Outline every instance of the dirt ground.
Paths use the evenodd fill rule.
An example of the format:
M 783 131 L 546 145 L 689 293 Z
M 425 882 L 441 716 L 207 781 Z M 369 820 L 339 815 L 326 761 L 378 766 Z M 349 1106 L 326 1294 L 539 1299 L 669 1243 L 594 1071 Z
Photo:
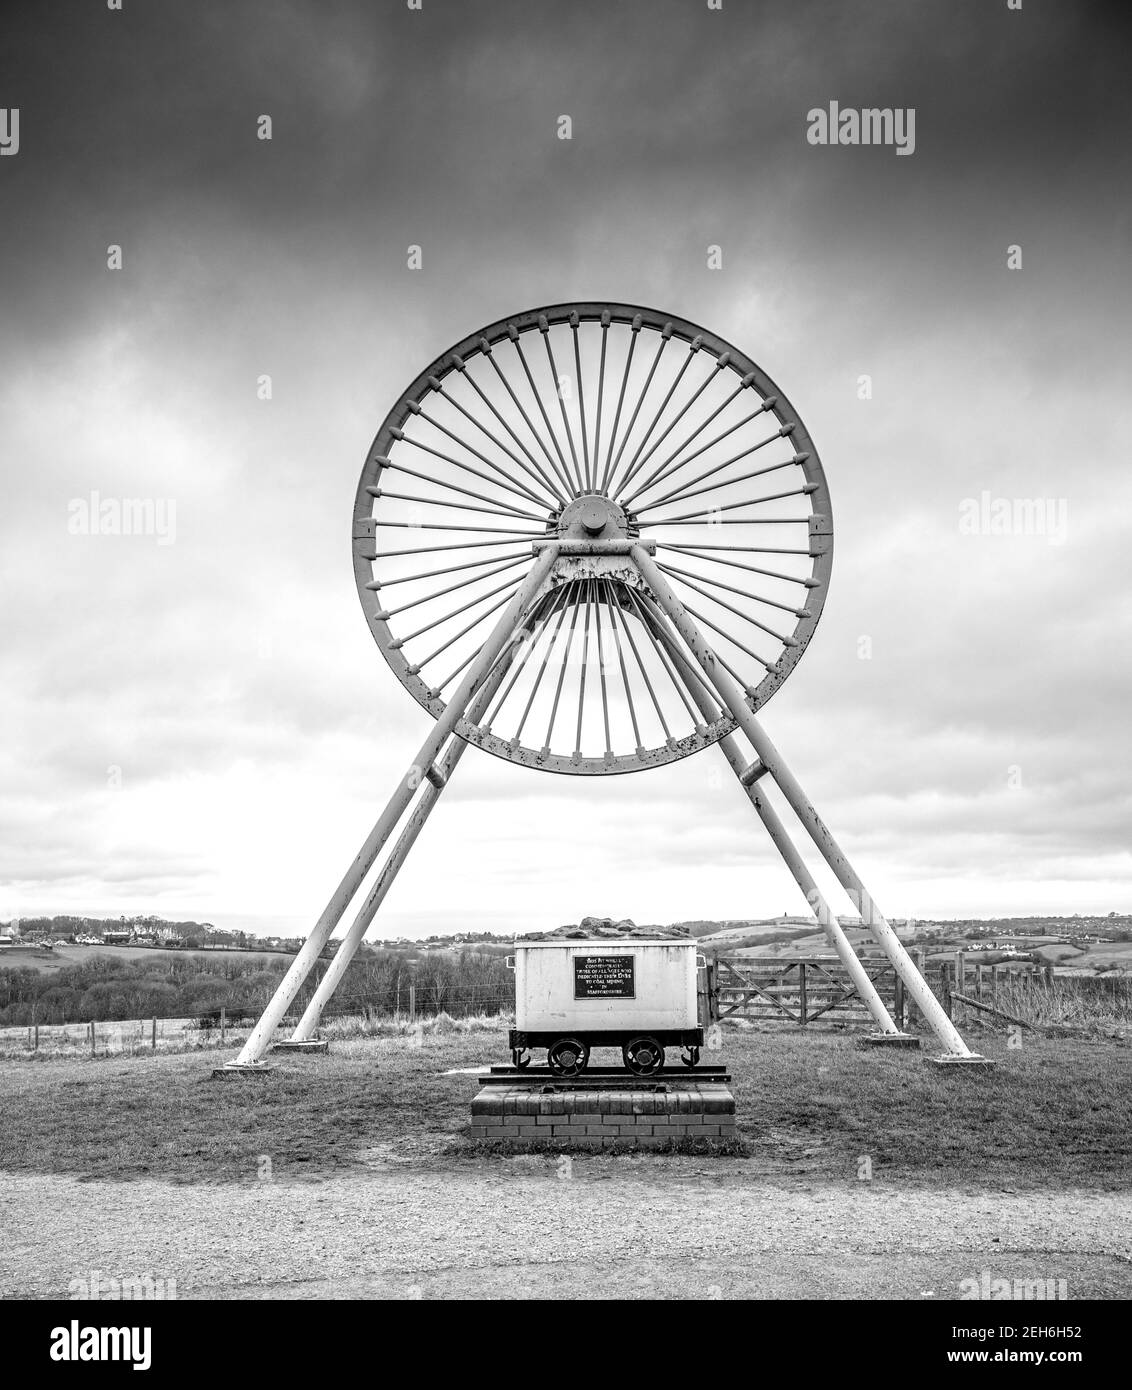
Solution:
M 413 1040 L 394 1036 L 336 1042 L 329 1057 L 291 1057 L 262 1079 L 213 1081 L 216 1054 L 9 1062 L 0 1070 L 0 1298 L 67 1298 L 72 1280 L 151 1278 L 175 1282 L 177 1298 L 692 1298 L 959 1299 L 966 1281 L 1063 1281 L 1067 1299 L 1132 1297 L 1132 1201 L 1126 1188 L 1131 1076 L 1123 1045 L 1038 1041 L 1016 1054 L 997 1044 L 999 1066 L 991 1073 L 943 1074 L 916 1054 L 863 1052 L 841 1037 L 729 1036 L 725 1045 L 740 1117 L 742 1153 L 559 1154 L 488 1150 L 465 1138 L 474 1068 L 497 1055 L 500 1038 L 480 1031 Z M 858 1181 L 862 1154 L 871 1155 L 872 1179 Z
M 1076 1191 L 1029 1193 L 886 1188 L 878 1183 L 775 1185 L 748 1171 L 745 1161 L 683 1157 L 578 1157 L 563 1174 L 553 1155 L 490 1156 L 450 1166 L 406 1164 L 377 1151 L 365 1172 L 321 1181 L 272 1181 L 195 1187 L 145 1180 L 121 1183 L 39 1175 L 7 1176 L 0 1198 L 0 1297 L 66 1298 L 70 1281 L 96 1270 L 116 1279 L 145 1275 L 176 1282 L 177 1298 L 695 1298 L 958 1299 L 963 1279 L 1064 1279 L 1068 1298 L 1127 1299 L 1132 1293 L 1132 1204 L 1122 1195 Z

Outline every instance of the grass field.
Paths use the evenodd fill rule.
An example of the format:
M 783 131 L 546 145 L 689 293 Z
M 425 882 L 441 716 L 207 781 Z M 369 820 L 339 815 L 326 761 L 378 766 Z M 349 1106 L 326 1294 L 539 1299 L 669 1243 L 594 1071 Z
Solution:
M 0 957 L 0 966 L 12 969 L 31 969 L 49 972 L 103 958 L 134 962 L 159 960 L 171 958 L 181 960 L 192 956 L 216 957 L 234 953 L 242 960 L 278 960 L 293 953 L 271 950 L 241 950 L 229 952 L 196 948 L 169 948 L 122 945 L 67 945 L 50 950 L 23 947 L 5 948 Z
M 279 1056 L 277 1069 L 262 1077 L 211 1080 L 216 1053 L 5 1062 L 0 1069 L 0 1171 L 74 1174 L 94 1178 L 157 1178 L 179 1183 L 254 1182 L 263 1155 L 269 1156 L 277 1181 L 364 1170 L 375 1161 L 447 1166 L 484 1162 L 481 1149 L 463 1136 L 476 1079 L 444 1072 L 505 1060 L 503 1030 L 482 1027 L 455 1032 L 386 1035 L 333 1042 L 330 1056 Z M 784 1179 L 853 1181 L 862 1155 L 870 1157 L 875 1181 L 988 1188 L 1124 1188 L 1127 1184 L 1129 1135 L 1132 1131 L 1132 1052 L 1125 1042 L 1027 1037 L 1021 1050 L 1008 1050 L 998 1037 L 978 1044 L 1000 1064 L 992 1071 L 942 1071 L 918 1053 L 858 1050 L 848 1035 L 725 1032 L 723 1052 L 704 1056 L 732 1068 L 744 1156 L 697 1160 Z M 663 1166 L 665 1154 L 630 1160 Z

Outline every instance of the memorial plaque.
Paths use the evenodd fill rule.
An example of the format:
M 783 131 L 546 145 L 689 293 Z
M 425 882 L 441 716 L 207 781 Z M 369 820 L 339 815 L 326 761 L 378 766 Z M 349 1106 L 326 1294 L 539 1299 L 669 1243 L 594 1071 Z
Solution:
M 574 956 L 574 999 L 591 998 L 606 998 L 629 999 L 635 998 L 634 964 L 635 957 L 630 955 L 604 956 Z

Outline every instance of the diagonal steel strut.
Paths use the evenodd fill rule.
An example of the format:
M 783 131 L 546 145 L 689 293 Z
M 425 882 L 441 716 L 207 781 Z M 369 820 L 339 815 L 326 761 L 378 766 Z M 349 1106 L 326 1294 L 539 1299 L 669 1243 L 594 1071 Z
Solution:
M 505 647 L 515 636 L 516 625 L 542 587 L 557 560 L 557 547 L 552 544 L 543 547 L 424 743 L 287 972 L 233 1066 L 246 1067 L 260 1063 L 279 1024 L 376 859 L 417 792 L 418 787 Z
M 644 546 L 635 545 L 630 553 L 641 574 L 667 616 L 751 744 L 759 760 L 777 784 L 843 887 L 847 890 L 869 930 L 886 955 L 950 1058 L 976 1060 L 972 1053 L 866 889 L 837 842 L 814 809 L 752 711 L 738 685 L 724 672 L 716 655 Z
M 733 735 L 728 735 L 719 741 L 720 748 L 805 897 L 816 920 L 825 933 L 860 997 L 883 1034 L 890 1037 L 903 1037 L 837 919 L 823 896 L 776 812 L 754 784 L 744 780 L 748 765 Z M 650 601 L 644 597 L 642 605 L 654 634 L 665 646 L 689 693 L 707 722 L 711 722 L 716 715 L 702 683 L 696 679 L 687 659 Z
M 430 778 L 378 876 L 362 904 L 291 1037 L 291 1041 L 309 1041 L 319 1024 L 323 1010 L 344 976 L 377 912 L 437 801 L 468 745 L 458 734 L 454 734 L 438 767 L 436 779 Z M 506 648 L 469 705 L 467 717 L 474 725 L 484 715 L 514 660 L 518 645 L 512 643 Z

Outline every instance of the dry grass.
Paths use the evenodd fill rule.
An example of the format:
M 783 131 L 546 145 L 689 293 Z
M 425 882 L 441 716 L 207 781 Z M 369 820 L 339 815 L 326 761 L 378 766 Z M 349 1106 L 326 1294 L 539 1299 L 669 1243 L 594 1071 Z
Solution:
M 211 1080 L 215 1056 L 194 1054 L 5 1062 L 0 1068 L 0 1170 L 69 1173 L 102 1178 L 154 1177 L 189 1183 L 254 1181 L 261 1155 L 269 1155 L 279 1180 L 364 1170 L 374 1159 L 449 1166 L 500 1162 L 463 1137 L 476 1079 L 444 1072 L 506 1060 L 506 1037 L 500 1022 L 477 1029 L 471 1020 L 452 1020 L 430 1029 L 344 1036 L 322 1056 L 280 1055 L 276 1069 L 261 1077 Z M 746 1159 L 712 1159 L 780 1180 L 854 1180 L 859 1159 L 868 1155 L 877 1181 L 991 1187 L 1122 1187 L 1126 1184 L 1128 1132 L 1132 1132 L 1132 1074 L 1128 1044 L 1027 1035 L 1019 1051 L 992 1035 L 979 1045 L 1000 1062 L 992 1072 L 934 1069 L 920 1053 L 858 1049 L 846 1034 L 742 1032 L 725 1028 L 723 1053 L 704 1056 L 731 1068 Z
M 989 1001 L 1003 1010 L 1040 1027 L 1106 1033 L 1116 1030 L 1132 1032 L 1132 977 L 1097 978 L 1058 978 L 1052 985 L 1043 980 L 1014 977 L 1000 985 L 997 999 Z
M 92 1056 L 89 1023 L 60 1025 L 39 1025 L 38 1033 L 27 1027 L 0 1028 L 0 1060 L 15 1059 L 30 1061 L 88 1058 Z M 157 1019 L 157 1053 L 163 1054 L 193 1051 L 227 1049 L 242 1043 L 249 1030 L 229 1028 L 222 1043 L 220 1029 L 199 1029 L 195 1019 Z M 95 1023 L 94 1057 L 153 1056 L 151 1020 Z

